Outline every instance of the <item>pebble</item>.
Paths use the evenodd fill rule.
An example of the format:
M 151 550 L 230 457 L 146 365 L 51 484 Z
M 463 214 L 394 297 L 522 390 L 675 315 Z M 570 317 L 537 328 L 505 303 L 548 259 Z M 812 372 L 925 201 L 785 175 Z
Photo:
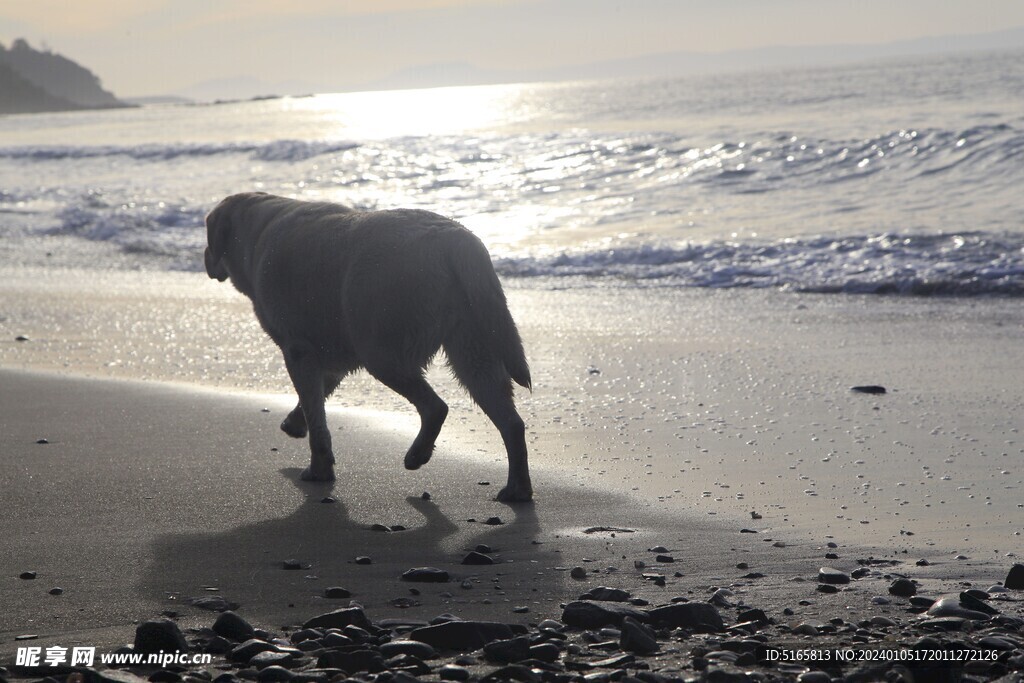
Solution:
M 41 445 L 45 445 L 51 443 L 45 438 L 39 438 L 41 439 L 37 439 L 35 443 Z
M 367 556 L 358 556 L 354 560 L 355 564 L 362 565 L 367 565 L 372 564 L 372 559 Z
M 138 653 L 151 654 L 162 652 L 188 651 L 188 645 L 182 632 L 176 623 L 167 619 L 145 621 L 137 626 L 134 639 L 133 650 Z
M 658 651 L 660 647 L 657 641 L 655 631 L 631 617 L 623 617 L 619 645 L 622 650 L 642 655 L 651 654 Z
M 479 649 L 491 641 L 511 639 L 514 635 L 510 627 L 506 624 L 494 622 L 476 621 L 460 621 L 456 620 L 417 628 L 410 632 L 408 638 L 426 643 L 440 650 L 447 650 L 470 651 Z
M 494 516 L 484 521 L 484 524 L 493 526 L 500 525 L 504 524 L 500 517 Z
M 288 570 L 299 570 L 303 569 L 302 563 L 297 560 L 293 559 L 288 559 L 283 561 L 283 569 Z
M 486 554 L 476 551 L 471 551 L 463 558 L 461 564 L 466 565 L 493 565 L 495 562 L 493 558 Z
M 440 583 L 448 582 L 450 578 L 447 571 L 432 567 L 419 567 L 407 570 L 401 576 L 401 580 L 411 582 Z
M 828 567 L 820 567 L 818 575 L 818 582 L 825 584 L 846 584 L 850 583 L 850 576 L 847 574 L 838 570 Z
M 324 504 L 331 504 L 336 502 L 336 499 L 330 496 L 326 496 L 322 498 L 320 502 Z
M 19 574 L 19 578 L 23 580 L 33 580 L 37 578 L 37 571 L 26 571 Z
M 351 592 L 345 588 L 336 586 L 326 588 L 324 592 L 325 598 L 330 599 L 343 599 L 351 597 Z
M 893 581 L 888 588 L 888 592 L 892 595 L 900 597 L 910 597 L 916 594 L 917 590 L 916 584 L 912 580 L 904 578 L 900 578 Z
M 239 642 L 247 640 L 254 636 L 254 629 L 252 625 L 243 618 L 232 611 L 228 610 L 221 613 L 214 622 L 211 629 L 217 634 L 229 640 Z
M 955 617 L 960 619 L 975 620 L 986 620 L 990 618 L 990 615 L 978 610 L 969 609 L 961 604 L 961 600 L 959 596 L 944 596 L 938 600 L 927 610 L 927 614 L 932 617 Z
M 878 395 L 888 393 L 885 387 L 878 385 L 859 385 L 851 387 L 851 391 L 859 393 L 872 394 Z
M 592 600 L 614 602 L 626 602 L 632 597 L 630 593 L 621 589 L 599 586 L 592 589 L 578 599 L 583 600 Z
M 64 590 L 63 588 L 59 587 L 54 587 L 49 590 L 48 592 L 51 596 L 52 595 L 58 596 L 63 594 Z
M 1005 588 L 1013 590 L 1024 590 L 1024 564 L 1018 564 L 1013 565 L 1009 571 L 1007 576 L 1003 583 Z
M 587 570 L 580 566 L 576 566 L 571 569 L 570 573 L 570 577 L 579 580 L 587 578 Z

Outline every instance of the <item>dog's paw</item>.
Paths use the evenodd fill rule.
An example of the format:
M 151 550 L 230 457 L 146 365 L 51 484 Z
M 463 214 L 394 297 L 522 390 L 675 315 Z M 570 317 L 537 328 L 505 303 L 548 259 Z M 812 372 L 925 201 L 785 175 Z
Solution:
M 406 454 L 404 460 L 404 465 L 407 470 L 415 470 L 428 462 L 432 457 L 433 445 L 429 448 L 425 449 L 416 449 L 410 448 Z
M 280 429 L 289 436 L 300 439 L 307 437 L 307 429 L 304 419 L 301 423 L 297 420 L 293 420 L 290 415 L 280 423 Z
M 531 501 L 533 496 L 532 487 L 528 486 L 519 486 L 507 485 L 496 495 L 496 500 L 500 502 L 510 503 L 515 502 L 527 502 Z
M 333 467 L 321 468 L 314 468 L 311 466 L 304 469 L 300 475 L 300 479 L 304 481 L 321 482 L 330 482 L 336 479 L 334 472 Z

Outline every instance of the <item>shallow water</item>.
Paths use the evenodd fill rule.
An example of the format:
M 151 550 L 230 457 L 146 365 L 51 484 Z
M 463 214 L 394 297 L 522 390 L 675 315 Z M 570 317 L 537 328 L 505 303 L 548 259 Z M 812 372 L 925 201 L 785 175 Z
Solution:
M 1024 175 L 1024 53 L 1010 52 L 663 80 L 511 85 L 331 95 L 235 103 L 7 117 L 0 119 L 0 231 L 13 260 L 32 261 L 47 236 L 71 237 L 60 245 L 63 262 L 83 266 L 200 270 L 204 215 L 225 194 L 254 189 L 306 198 L 325 198 L 364 208 L 421 207 L 454 217 L 485 239 L 504 275 L 612 277 L 617 281 L 704 287 L 784 287 L 803 291 L 1020 295 L 1024 290 L 1024 202 L 1019 191 Z M 111 257 L 97 259 L 93 249 L 75 249 L 82 239 L 107 246 Z

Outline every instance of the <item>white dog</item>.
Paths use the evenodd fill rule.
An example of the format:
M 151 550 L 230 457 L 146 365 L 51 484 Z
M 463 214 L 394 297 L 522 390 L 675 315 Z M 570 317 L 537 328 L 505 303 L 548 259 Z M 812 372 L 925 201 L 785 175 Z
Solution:
M 405 456 L 405 468 L 416 469 L 428 461 L 449 408 L 425 381 L 424 370 L 443 345 L 452 372 L 497 427 L 506 448 L 509 465 L 507 484 L 497 496 L 500 501 L 523 501 L 532 499 L 524 425 L 513 403 L 512 381 L 530 389 L 531 379 L 521 340 L 487 250 L 477 237 L 456 222 L 430 212 L 415 210 L 361 212 L 327 202 L 306 202 L 260 193 L 245 193 L 226 197 L 207 217 L 208 246 L 204 254 L 207 274 L 222 282 L 229 278 L 237 290 L 249 297 L 262 327 L 280 348 L 300 401 L 280 425 L 284 432 L 299 439 L 309 434 L 311 461 L 301 478 L 316 481 L 334 480 L 334 457 L 323 403 L 346 375 L 361 367 L 415 405 L 421 419 L 420 431 Z

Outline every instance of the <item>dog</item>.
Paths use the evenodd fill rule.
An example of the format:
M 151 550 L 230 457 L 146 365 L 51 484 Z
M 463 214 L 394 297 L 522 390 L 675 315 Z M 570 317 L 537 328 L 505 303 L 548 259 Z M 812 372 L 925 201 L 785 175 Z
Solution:
M 334 457 L 324 404 L 346 375 L 361 368 L 412 403 L 421 418 L 420 430 L 405 455 L 404 466 L 413 471 L 428 462 L 449 408 L 423 377 L 427 367 L 442 346 L 453 374 L 498 429 L 508 456 L 508 480 L 496 499 L 508 502 L 532 499 L 524 423 L 514 406 L 512 382 L 533 389 L 522 342 L 486 248 L 474 234 L 453 220 L 424 210 L 359 211 L 334 203 L 301 201 L 263 193 L 241 193 L 225 197 L 206 218 L 208 244 L 204 255 L 206 274 L 221 282 L 228 280 L 249 299 L 264 330 L 280 348 L 299 401 L 280 426 L 292 438 L 309 438 L 311 460 L 301 479 L 313 481 L 334 481 Z

